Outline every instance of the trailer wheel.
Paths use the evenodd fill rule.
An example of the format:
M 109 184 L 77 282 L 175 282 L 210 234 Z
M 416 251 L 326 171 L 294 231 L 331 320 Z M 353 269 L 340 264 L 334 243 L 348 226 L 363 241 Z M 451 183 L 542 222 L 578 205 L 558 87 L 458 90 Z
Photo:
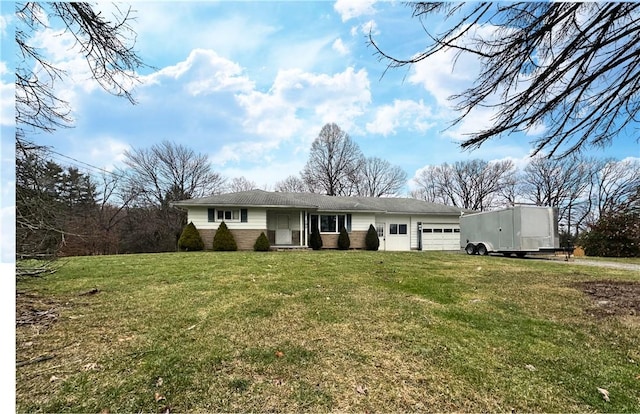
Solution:
M 488 251 L 485 245 L 481 243 L 477 247 L 477 254 L 478 254 L 483 256 L 488 254 Z
M 470 243 L 469 242 L 465 248 L 465 252 L 469 255 L 472 255 L 476 253 L 476 248 L 474 244 Z

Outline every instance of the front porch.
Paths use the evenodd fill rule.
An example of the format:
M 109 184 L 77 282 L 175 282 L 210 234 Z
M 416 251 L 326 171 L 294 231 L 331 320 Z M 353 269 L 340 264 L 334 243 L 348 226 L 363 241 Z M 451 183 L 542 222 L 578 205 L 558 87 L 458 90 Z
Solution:
M 293 249 L 308 248 L 308 232 L 307 213 L 303 210 L 277 210 L 267 210 L 267 237 L 273 249 Z

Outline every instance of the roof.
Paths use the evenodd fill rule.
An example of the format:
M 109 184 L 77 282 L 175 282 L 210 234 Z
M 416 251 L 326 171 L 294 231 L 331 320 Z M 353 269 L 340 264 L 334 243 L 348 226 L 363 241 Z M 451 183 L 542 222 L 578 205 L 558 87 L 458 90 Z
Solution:
M 253 190 L 215 195 L 201 198 L 184 200 L 172 203 L 174 206 L 183 207 L 205 206 L 210 207 L 224 206 L 245 207 L 294 208 L 332 212 L 362 212 L 408 214 L 421 214 L 460 215 L 462 209 L 441 204 L 428 202 L 416 199 L 408 198 L 376 197 L 357 197 L 333 196 L 311 193 L 273 192 L 257 190 Z

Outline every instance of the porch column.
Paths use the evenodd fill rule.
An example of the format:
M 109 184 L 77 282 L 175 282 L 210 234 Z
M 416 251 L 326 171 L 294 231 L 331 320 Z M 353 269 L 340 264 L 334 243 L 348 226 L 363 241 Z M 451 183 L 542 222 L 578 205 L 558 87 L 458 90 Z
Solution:
M 299 243 L 300 247 L 304 246 L 304 238 L 305 234 L 304 233 L 305 229 L 304 224 L 304 218 L 303 211 L 300 211 L 299 216 L 300 232 Z

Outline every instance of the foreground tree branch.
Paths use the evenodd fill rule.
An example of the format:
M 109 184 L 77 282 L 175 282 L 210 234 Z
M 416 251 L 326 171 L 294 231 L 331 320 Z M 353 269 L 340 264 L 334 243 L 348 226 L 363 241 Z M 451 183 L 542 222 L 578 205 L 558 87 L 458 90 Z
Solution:
M 516 3 L 485 2 L 481 3 L 410 3 L 414 16 L 422 20 L 426 35 L 426 47 L 409 58 L 400 58 L 384 51 L 370 33 L 369 40 L 380 58 L 388 63 L 388 68 L 396 68 L 427 61 L 438 53 L 451 50 L 476 56 L 483 65 L 479 77 L 471 87 L 451 97 L 460 115 L 451 125 L 459 124 L 474 108 L 490 107 L 497 111 L 491 127 L 473 132 L 461 145 L 464 149 L 477 148 L 489 140 L 511 133 L 525 131 L 537 125 L 546 125 L 546 130 L 535 142 L 535 154 L 543 152 L 550 156 L 564 157 L 588 146 L 604 146 L 637 124 L 640 104 L 640 4 L 622 2 L 572 3 L 524 2 Z M 428 28 L 428 19 L 443 21 L 447 28 L 441 33 L 432 33 Z M 481 27 L 494 29 L 491 36 L 482 35 L 476 30 Z

